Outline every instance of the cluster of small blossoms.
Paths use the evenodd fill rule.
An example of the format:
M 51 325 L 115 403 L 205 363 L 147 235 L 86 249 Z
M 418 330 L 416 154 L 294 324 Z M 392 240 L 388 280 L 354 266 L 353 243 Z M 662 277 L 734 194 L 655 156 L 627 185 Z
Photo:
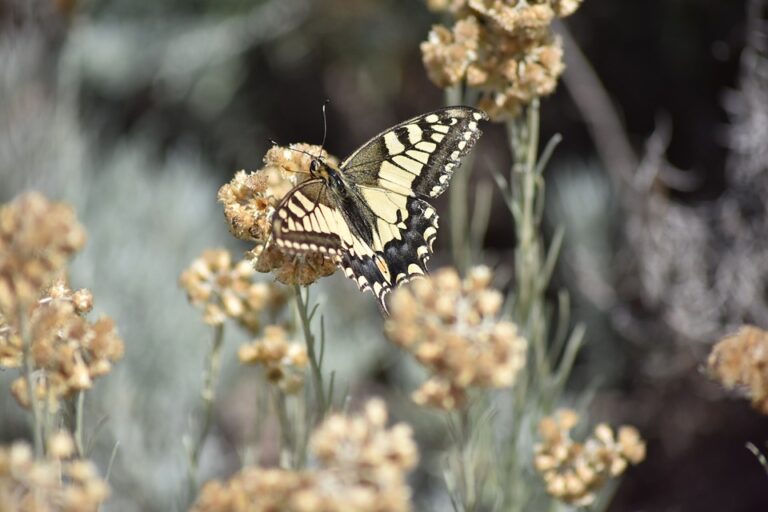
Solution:
M 286 291 L 276 284 L 253 282 L 255 271 L 250 261 L 242 260 L 233 265 L 230 253 L 223 249 L 210 249 L 204 251 L 201 256 L 194 260 L 189 267 L 182 272 L 179 280 L 181 285 L 186 291 L 190 302 L 203 308 L 203 322 L 214 326 L 223 324 L 227 318 L 231 318 L 251 332 L 257 332 L 260 326 L 261 317 L 264 312 L 275 313 L 285 304 L 288 298 Z
M 90 291 L 83 289 L 73 292 L 61 281 L 57 281 L 50 287 L 45 296 L 29 309 L 27 324 L 33 370 L 32 377 L 35 396 L 38 400 L 45 400 L 51 410 L 56 410 L 61 399 L 92 387 L 93 380 L 110 372 L 114 363 L 123 357 L 124 343 L 117 333 L 113 321 L 108 317 L 102 317 L 91 323 L 85 316 L 93 307 L 93 298 Z M 21 336 L 16 329 L 0 327 L 0 336 L 0 366 L 21 368 L 23 356 Z M 20 376 L 11 384 L 11 391 L 22 407 L 30 407 L 29 391 L 26 379 Z
M 454 269 L 442 269 L 431 276 L 398 288 L 392 295 L 390 307 L 391 315 L 385 326 L 388 338 L 411 353 L 434 375 L 412 396 L 417 403 L 449 410 L 462 406 L 469 387 L 495 388 L 512 386 L 526 361 L 527 341 L 519 335 L 515 324 L 498 319 L 504 296 L 499 291 L 489 287 L 493 275 L 489 268 L 482 266 L 471 269 L 463 282 Z
M 252 173 L 238 172 L 230 183 L 223 185 L 218 192 L 218 200 L 224 205 L 224 212 L 232 234 L 240 239 L 258 244 L 249 254 L 258 272 L 275 272 L 276 279 L 282 283 L 306 285 L 335 272 L 336 264 L 319 253 L 311 253 L 297 256 L 288 254 L 279 249 L 272 239 L 272 217 L 279 202 L 292 188 L 310 177 L 311 153 L 332 165 L 337 165 L 338 161 L 318 146 L 305 144 L 292 144 L 287 148 L 276 146 L 270 149 L 264 157 L 265 167 Z
M 0 510 L 47 512 L 80 512 L 97 511 L 109 495 L 109 488 L 106 482 L 100 478 L 95 467 L 90 461 L 74 458 L 75 448 L 71 437 L 65 433 L 58 433 L 51 436 L 48 443 L 47 457 L 43 459 L 35 459 L 29 445 L 20 442 L 9 446 L 0 446 Z
M 768 414 L 768 332 L 757 327 L 748 325 L 740 328 L 738 332 L 719 341 L 712 350 L 708 359 L 708 368 L 710 375 L 728 389 L 738 389 L 744 391 L 751 400 L 754 408 L 764 414 Z
M 30 192 L 19 196 L 10 203 L 0 206 L 0 312 L 5 313 L 5 321 L 11 325 L 16 325 L 16 315 L 20 308 L 25 308 L 39 299 L 42 293 L 64 270 L 70 258 L 84 246 L 86 237 L 83 227 L 79 224 L 71 207 L 63 203 L 51 202 L 39 193 Z
M 242 364 L 254 365 L 258 364 L 264 366 L 267 380 L 278 385 L 283 391 L 290 394 L 298 392 L 303 386 L 305 371 L 308 361 L 306 349 L 303 345 L 291 342 L 287 339 L 287 334 L 284 328 L 272 325 L 264 328 L 264 337 L 247 344 L 241 346 L 238 351 L 238 357 Z
M 193 510 L 197 512 L 265 512 L 277 510 L 288 512 L 340 512 L 354 510 L 377 512 L 404 512 L 410 510 L 410 491 L 404 476 L 417 464 L 418 452 L 409 427 L 401 423 L 387 428 L 387 412 L 382 400 L 372 400 L 366 406 L 363 414 L 355 417 L 336 415 L 330 417 L 312 434 L 310 448 L 318 462 L 318 469 L 304 471 L 252 468 L 245 469 L 226 482 L 209 482 L 203 488 Z
M 607 480 L 624 472 L 629 464 L 637 464 L 644 460 L 646 452 L 645 444 L 636 429 L 630 426 L 621 426 L 616 434 L 607 424 L 596 425 L 592 435 L 582 443 L 574 441 L 571 437 L 571 431 L 579 421 L 577 412 L 567 409 L 563 409 L 556 412 L 554 416 L 542 419 L 539 425 L 540 442 L 535 445 L 534 466 L 544 480 L 548 493 L 566 503 L 578 506 L 587 506 L 594 501 L 596 492 L 604 485 Z
M 424 64 L 431 80 L 440 87 L 454 86 L 463 82 L 480 92 L 478 107 L 486 111 L 493 120 L 502 120 L 517 116 L 522 108 L 534 99 L 551 94 L 555 90 L 558 79 L 564 69 L 562 43 L 553 33 L 550 25 L 554 18 L 569 16 L 579 7 L 580 0 L 428 0 L 429 7 L 435 10 L 448 10 L 457 20 L 451 28 L 436 24 L 421 47 Z

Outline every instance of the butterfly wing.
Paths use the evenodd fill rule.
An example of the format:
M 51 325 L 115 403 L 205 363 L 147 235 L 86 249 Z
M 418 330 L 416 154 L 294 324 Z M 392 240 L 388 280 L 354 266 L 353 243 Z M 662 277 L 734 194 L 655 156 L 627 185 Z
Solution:
M 345 177 L 361 194 L 365 208 L 369 209 L 373 234 L 371 246 L 374 256 L 344 254 L 342 261 L 346 275 L 357 281 L 362 290 L 371 288 L 385 310 L 384 296 L 392 287 L 426 273 L 426 263 L 431 254 L 438 227 L 438 215 L 425 198 L 438 196 L 445 190 L 453 172 L 481 134 L 477 124 L 488 117 L 484 112 L 467 107 L 450 107 L 419 116 L 399 124 L 371 139 L 341 164 L 341 171 Z
M 405 196 L 438 197 L 447 187 L 451 176 L 463 157 L 468 153 L 481 134 L 478 125 L 481 120 L 487 120 L 487 114 L 474 108 L 460 106 L 446 108 L 418 116 L 395 126 L 375 136 L 349 157 L 341 165 L 342 171 L 357 183 L 377 187 Z
M 386 313 L 385 297 L 392 287 L 426 272 L 426 263 L 431 253 L 438 226 L 438 217 L 434 209 L 425 199 L 440 195 L 448 185 L 452 173 L 480 136 L 478 122 L 487 118 L 484 112 L 467 107 L 451 107 L 419 116 L 395 126 L 371 139 L 340 165 L 345 189 L 342 194 L 334 193 L 323 179 L 308 180 L 291 191 L 278 206 L 273 217 L 273 231 L 277 245 L 291 253 L 321 252 L 334 258 L 362 291 L 372 290 Z
M 273 214 L 273 236 L 278 247 L 291 254 L 301 254 L 309 252 L 320 252 L 337 261 L 341 258 L 345 246 L 343 241 L 349 238 L 347 234 L 346 223 L 332 203 L 324 179 L 310 179 L 298 185 L 285 196 Z

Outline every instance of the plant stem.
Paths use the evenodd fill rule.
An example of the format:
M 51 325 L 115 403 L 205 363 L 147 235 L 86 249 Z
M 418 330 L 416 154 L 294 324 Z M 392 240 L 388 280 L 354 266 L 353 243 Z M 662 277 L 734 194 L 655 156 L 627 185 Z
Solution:
M 306 302 L 302 296 L 301 287 L 298 285 L 294 285 L 295 296 L 298 310 L 303 330 L 307 352 L 311 367 L 313 379 L 313 385 L 315 392 L 315 396 L 318 408 L 318 412 L 317 419 L 321 419 L 325 415 L 327 408 L 327 402 L 325 397 L 320 364 L 315 351 L 316 342 L 315 338 L 311 331 L 308 309 L 308 293 Z
M 75 415 L 75 426 L 74 430 L 76 447 L 79 457 L 85 457 L 83 441 L 83 416 L 85 392 L 80 390 L 77 397 Z
M 37 458 L 43 456 L 43 441 L 40 405 L 37 399 L 36 388 L 34 384 L 33 373 L 34 368 L 31 351 L 31 346 L 32 342 L 24 314 L 24 306 L 18 305 L 18 314 L 19 332 L 22 340 L 23 350 L 23 376 L 25 380 L 32 414 L 32 431 L 34 442 L 35 454 Z
M 221 352 L 221 348 L 223 340 L 224 324 L 214 326 L 214 334 L 209 355 L 206 362 L 207 366 L 205 371 L 203 387 L 201 394 L 203 410 L 203 420 L 202 427 L 197 438 L 195 440 L 189 451 L 189 482 L 192 494 L 196 493 L 197 487 L 197 474 L 199 463 L 199 459 L 202 448 L 207 437 L 212 423 L 213 413 L 213 406 L 215 395 L 215 388 L 220 367 Z

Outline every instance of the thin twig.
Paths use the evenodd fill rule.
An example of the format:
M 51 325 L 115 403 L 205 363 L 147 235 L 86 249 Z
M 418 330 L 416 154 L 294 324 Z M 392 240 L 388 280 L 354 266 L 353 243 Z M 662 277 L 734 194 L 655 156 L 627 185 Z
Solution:
M 205 441 L 207 437 L 212 423 L 213 413 L 213 405 L 215 397 L 215 389 L 220 366 L 220 353 L 223 340 L 224 326 L 225 325 L 221 324 L 214 327 L 214 333 L 210 351 L 206 362 L 207 366 L 205 371 L 203 387 L 201 394 L 203 411 L 203 421 L 201 429 L 193 444 L 189 449 L 189 472 L 188 476 L 191 492 L 193 496 L 197 489 L 197 473 L 199 465 L 199 458 Z
M 83 416 L 85 392 L 82 390 L 78 392 L 76 404 L 75 417 L 75 426 L 74 430 L 75 434 L 75 442 L 78 454 L 80 457 L 84 457 L 83 432 L 84 427 L 83 423 L 84 419 Z
M 20 304 L 18 307 L 18 312 L 19 332 L 22 340 L 23 348 L 23 376 L 25 380 L 32 413 L 32 427 L 35 451 L 37 457 L 43 456 L 43 440 L 41 428 L 40 407 L 37 397 L 33 376 L 33 363 L 31 351 L 31 346 L 32 342 L 24 314 L 24 307 Z

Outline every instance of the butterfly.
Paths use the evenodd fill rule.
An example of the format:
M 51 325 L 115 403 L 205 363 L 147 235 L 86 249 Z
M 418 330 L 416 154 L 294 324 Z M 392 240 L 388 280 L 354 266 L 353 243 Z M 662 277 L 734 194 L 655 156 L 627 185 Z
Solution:
M 446 190 L 452 174 L 480 136 L 479 122 L 488 119 L 483 111 L 464 106 L 454 106 L 420 115 L 390 128 L 372 138 L 349 156 L 337 167 L 317 157 L 311 158 L 310 178 L 302 182 L 286 194 L 273 213 L 272 231 L 275 242 L 280 249 L 291 254 L 320 253 L 335 261 L 363 292 L 370 290 L 376 296 L 383 313 L 387 313 L 385 298 L 392 288 L 426 272 L 426 262 L 431 254 L 438 227 L 438 215 L 427 199 L 437 197 Z

